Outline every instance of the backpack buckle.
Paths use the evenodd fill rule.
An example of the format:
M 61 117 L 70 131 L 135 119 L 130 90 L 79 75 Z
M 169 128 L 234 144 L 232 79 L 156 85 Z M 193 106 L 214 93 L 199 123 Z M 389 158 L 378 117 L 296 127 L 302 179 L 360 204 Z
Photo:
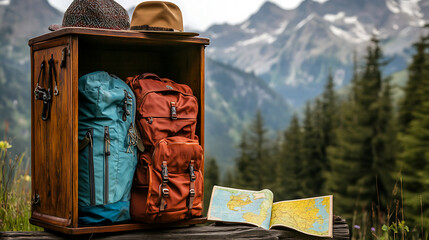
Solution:
M 195 195 L 195 190 L 194 189 L 190 189 L 189 195 L 190 197 L 194 197 Z
M 168 171 L 167 167 L 165 162 L 165 164 L 163 163 L 162 167 L 161 165 L 162 169 L 161 174 L 162 175 L 162 179 L 163 183 L 167 183 L 168 181 Z
M 37 85 L 34 91 L 35 99 L 38 100 L 42 100 L 44 99 L 44 95 L 46 95 L 46 89 L 43 88 L 38 85 Z
M 171 119 L 173 120 L 177 120 L 177 114 L 176 103 L 174 102 L 170 102 L 170 107 Z
M 190 175 L 190 179 L 191 181 L 195 181 L 196 180 L 196 176 L 194 172 L 194 168 L 193 164 L 190 164 L 189 169 Z
M 169 197 L 169 189 L 167 188 L 162 188 L 162 195 L 164 198 Z

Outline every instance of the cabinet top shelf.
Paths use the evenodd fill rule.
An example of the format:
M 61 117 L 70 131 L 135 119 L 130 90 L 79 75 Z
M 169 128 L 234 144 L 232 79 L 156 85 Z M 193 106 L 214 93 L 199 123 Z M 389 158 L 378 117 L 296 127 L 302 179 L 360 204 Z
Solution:
M 30 39 L 28 44 L 31 45 L 48 40 L 61 37 L 68 35 L 76 35 L 84 37 L 98 37 L 117 38 L 134 40 L 146 40 L 150 42 L 165 43 L 187 43 L 194 44 L 209 45 L 210 42 L 208 38 L 195 37 L 172 35 L 162 34 L 150 32 L 146 33 L 137 32 L 128 30 L 119 30 L 97 29 L 77 27 L 72 27 L 70 28 L 63 28 L 59 30 L 44 34 Z

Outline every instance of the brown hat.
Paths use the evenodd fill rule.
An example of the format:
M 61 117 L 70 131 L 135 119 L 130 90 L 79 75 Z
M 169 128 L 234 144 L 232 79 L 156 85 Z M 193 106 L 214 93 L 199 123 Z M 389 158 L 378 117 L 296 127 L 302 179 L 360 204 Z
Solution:
M 54 25 L 49 26 L 49 29 L 53 31 L 57 30 L 63 27 L 79 27 L 96 28 L 120 30 L 127 30 L 130 25 L 128 12 L 120 5 L 113 0 L 74 0 L 70 5 L 64 14 L 63 19 L 62 26 Z
M 199 35 L 198 33 L 188 32 L 183 32 L 183 23 L 182 14 L 178 6 L 173 3 L 169 2 L 159 1 L 147 1 L 141 3 L 137 5 L 133 13 L 130 30 L 145 32 L 153 32 L 165 34 L 169 34 L 189 36 L 195 36 Z

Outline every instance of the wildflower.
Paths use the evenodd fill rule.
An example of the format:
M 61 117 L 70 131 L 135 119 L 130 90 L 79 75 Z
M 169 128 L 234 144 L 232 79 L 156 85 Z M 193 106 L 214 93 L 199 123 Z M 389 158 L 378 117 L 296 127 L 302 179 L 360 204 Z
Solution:
M 24 178 L 25 181 L 30 182 L 31 181 L 31 177 L 29 175 L 25 175 Z
M 374 227 L 371 227 L 371 231 L 374 232 L 376 231 Z
M 358 225 L 354 225 L 355 230 L 356 229 L 360 229 L 361 227 Z
M 6 141 L 0 141 L 0 149 L 3 150 L 8 149 L 12 147 L 12 145 L 11 145 Z

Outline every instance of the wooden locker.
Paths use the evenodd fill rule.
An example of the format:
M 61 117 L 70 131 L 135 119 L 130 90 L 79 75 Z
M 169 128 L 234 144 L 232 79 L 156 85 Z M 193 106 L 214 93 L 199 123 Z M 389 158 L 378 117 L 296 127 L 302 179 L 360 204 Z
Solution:
M 68 234 L 80 234 L 123 231 L 195 224 L 204 222 L 204 218 L 193 219 L 175 224 L 163 225 L 152 225 L 137 223 L 92 227 L 78 227 L 78 78 L 88 73 L 101 70 L 115 75 L 123 79 L 127 77 L 147 72 L 152 72 L 180 83 L 189 84 L 199 101 L 199 112 L 197 126 L 197 134 L 204 148 L 204 68 L 205 46 L 209 44 L 209 40 L 205 38 L 163 35 L 163 34 L 81 28 L 64 28 L 53 32 L 30 39 L 32 79 L 31 125 L 32 209 L 31 223 L 48 229 Z M 46 88 L 49 80 L 48 61 L 53 58 L 58 88 L 58 95 L 54 95 L 52 90 L 52 98 L 50 116 L 47 121 L 42 120 L 43 101 L 35 99 L 34 92 L 39 76 L 42 62 L 45 61 L 45 70 L 41 75 L 40 86 Z

